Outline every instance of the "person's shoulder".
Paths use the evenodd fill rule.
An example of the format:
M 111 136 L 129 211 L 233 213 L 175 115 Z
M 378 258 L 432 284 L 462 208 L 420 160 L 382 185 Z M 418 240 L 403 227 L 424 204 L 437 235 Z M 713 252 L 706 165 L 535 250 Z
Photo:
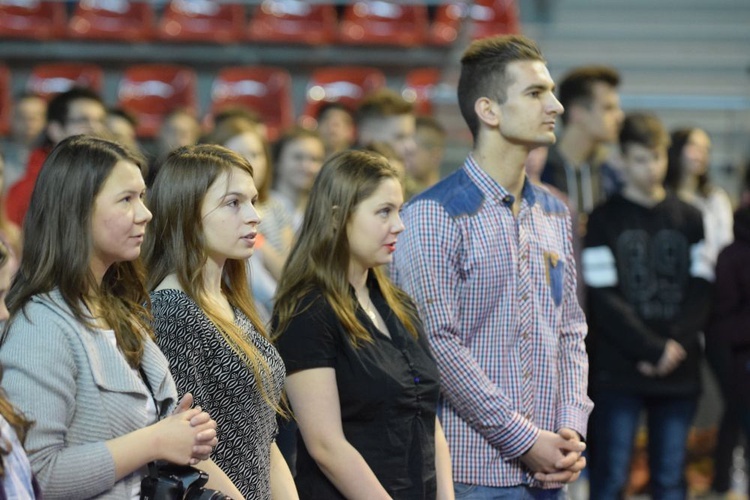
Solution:
M 78 344 L 81 330 L 86 328 L 75 317 L 70 309 L 56 290 L 48 293 L 32 296 L 26 304 L 8 320 L 8 324 L 2 343 L 3 350 L 10 349 L 15 345 L 23 352 L 31 354 L 39 350 L 34 346 L 39 346 L 42 350 L 47 351 L 53 350 L 65 345 Z
M 700 208 L 680 198 L 676 193 L 668 192 L 664 200 L 660 205 L 675 214 L 695 220 L 702 221 L 703 216 Z
M 150 296 L 151 302 L 151 312 L 153 319 L 153 327 L 160 342 L 165 338 L 173 336 L 179 337 L 185 335 L 200 336 L 207 328 L 211 328 L 211 322 L 197 303 L 184 291 L 173 289 L 162 289 L 151 292 Z
M 563 216 L 567 216 L 569 212 L 567 205 L 547 187 L 538 185 L 530 182 L 530 187 L 534 194 L 535 199 L 542 209 L 542 211 L 549 215 Z
M 407 211 L 417 211 L 431 205 L 437 205 L 443 208 L 448 215 L 453 218 L 475 215 L 483 204 L 484 196 L 481 190 L 471 179 L 464 168 L 460 168 L 451 174 L 412 199 L 407 206 Z
M 191 309 L 199 307 L 194 300 L 186 293 L 175 288 L 164 288 L 152 291 L 149 295 L 151 302 L 151 308 L 155 311 L 170 311 L 174 309 Z
M 317 286 L 312 286 L 306 293 L 302 295 L 295 310 L 295 317 L 308 318 L 314 316 L 318 317 L 327 315 L 333 312 L 332 308 L 322 289 Z

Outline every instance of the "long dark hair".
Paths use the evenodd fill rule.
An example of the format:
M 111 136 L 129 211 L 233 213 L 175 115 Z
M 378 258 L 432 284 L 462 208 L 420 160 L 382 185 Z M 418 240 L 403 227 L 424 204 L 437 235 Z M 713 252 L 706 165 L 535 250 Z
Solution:
M 671 144 L 668 151 L 668 167 L 664 182 L 666 188 L 675 192 L 679 189 L 680 185 L 687 174 L 682 158 L 684 149 L 688 143 L 691 135 L 699 129 L 691 127 L 674 130 L 671 135 Z M 711 188 L 708 171 L 699 174 L 697 181 L 697 188 L 699 193 L 703 196 L 708 196 Z
M 110 266 L 99 285 L 90 269 L 92 253 L 91 217 L 96 197 L 117 163 L 123 161 L 135 164 L 142 172 L 145 164 L 143 158 L 116 143 L 90 136 L 73 136 L 62 141 L 53 149 L 44 164 L 35 185 L 24 224 L 23 250 L 20 268 L 15 277 L 8 295 L 8 306 L 10 317 L 4 335 L 18 313 L 22 311 L 32 296 L 58 289 L 64 301 L 76 319 L 86 326 L 93 326 L 93 318 L 84 305 L 84 299 L 98 305 L 104 319 L 115 332 L 117 343 L 131 366 L 138 367 L 142 358 L 144 341 L 150 334 L 149 315 L 145 305 L 148 301 L 143 270 L 138 260 L 118 262 Z
M 346 228 L 352 214 L 359 204 L 373 194 L 384 179 L 398 179 L 398 173 L 381 154 L 364 151 L 343 151 L 330 157 L 323 166 L 313 186 L 298 239 L 292 249 L 279 282 L 274 311 L 278 326 L 274 332 L 275 337 L 281 336 L 295 314 L 302 298 L 314 288 L 320 288 L 355 346 L 365 342 L 373 342 L 370 333 L 356 318 L 357 301 L 351 296 L 348 275 L 350 252 Z M 415 324 L 416 313 L 408 296 L 391 282 L 380 267 L 371 270 L 387 303 L 413 336 L 418 335 Z

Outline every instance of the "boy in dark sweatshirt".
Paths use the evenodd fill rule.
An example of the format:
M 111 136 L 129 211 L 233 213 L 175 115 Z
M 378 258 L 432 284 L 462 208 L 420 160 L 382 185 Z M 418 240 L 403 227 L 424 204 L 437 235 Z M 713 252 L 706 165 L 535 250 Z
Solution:
M 661 122 L 651 114 L 630 114 L 624 121 L 620 135 L 620 146 L 623 154 L 625 185 L 623 191 L 595 209 L 589 218 L 583 253 L 583 277 L 589 293 L 589 350 L 591 358 L 591 396 L 596 406 L 589 433 L 593 442 L 591 477 L 591 497 L 600 500 L 620 498 L 626 486 L 634 440 L 642 411 L 646 412 L 649 431 L 649 458 L 652 497 L 663 500 L 685 499 L 686 491 L 683 473 L 688 432 L 696 409 L 700 386 L 699 364 L 701 353 L 699 338 L 709 315 L 711 267 L 703 252 L 703 224 L 700 212 L 663 189 L 662 182 L 666 172 L 669 137 Z

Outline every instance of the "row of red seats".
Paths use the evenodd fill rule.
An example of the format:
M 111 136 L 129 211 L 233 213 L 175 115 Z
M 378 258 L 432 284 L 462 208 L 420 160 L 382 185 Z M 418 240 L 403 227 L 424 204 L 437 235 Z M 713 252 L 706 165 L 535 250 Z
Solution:
M 412 46 L 425 44 L 448 45 L 456 40 L 462 20 L 470 19 L 471 38 L 479 38 L 500 33 L 515 33 L 519 31 L 518 10 L 515 0 L 444 1 L 437 6 L 432 23 L 428 20 L 428 9 L 424 4 L 377 0 L 356 1 L 345 7 L 340 22 L 334 5 L 295 0 L 266 0 L 254 8 L 248 24 L 244 4 L 209 0 L 171 0 L 158 21 L 149 1 L 117 0 L 78 0 L 71 18 L 67 20 L 65 5 L 61 1 L 19 0 L 0 0 L 0 38 L 60 39 L 65 37 L 87 40 L 144 41 L 152 40 L 220 43 L 233 43 L 242 41 L 309 44 L 314 45 L 336 43 Z
M 125 69 L 118 84 L 118 105 L 132 113 L 138 120 L 138 134 L 143 137 L 153 137 L 157 132 L 164 115 L 179 107 L 198 112 L 196 85 L 197 76 L 192 68 L 176 65 L 148 64 L 130 66 Z M 219 71 L 212 82 L 210 112 L 214 113 L 228 107 L 240 105 L 256 111 L 267 125 L 270 138 L 275 138 L 280 131 L 292 125 L 295 120 L 293 105 L 291 76 L 285 69 L 270 67 L 228 67 Z M 339 102 L 353 108 L 365 94 L 386 84 L 386 78 L 379 69 L 364 67 L 324 67 L 313 72 L 307 84 L 305 109 L 300 120 L 303 125 L 312 126 L 319 107 L 326 102 Z M 26 82 L 26 90 L 48 98 L 75 85 L 88 87 L 101 92 L 103 81 L 103 71 L 99 66 L 90 64 L 57 63 L 35 66 Z M 409 71 L 402 93 L 405 98 L 415 103 L 418 112 L 428 114 L 432 111 L 430 99 L 441 73 L 433 67 Z M 8 68 L 0 65 L 0 134 L 7 127 L 10 110 L 10 73 Z

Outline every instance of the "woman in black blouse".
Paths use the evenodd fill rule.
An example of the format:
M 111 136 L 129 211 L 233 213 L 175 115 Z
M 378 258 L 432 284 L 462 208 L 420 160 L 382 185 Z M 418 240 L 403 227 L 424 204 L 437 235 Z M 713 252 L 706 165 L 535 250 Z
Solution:
M 301 499 L 365 498 L 429 499 L 453 497 L 448 447 L 435 413 L 439 390 L 439 375 L 412 301 L 389 281 L 382 267 L 391 261 L 398 234 L 405 229 L 398 214 L 404 199 L 397 173 L 381 155 L 362 151 L 347 151 L 332 156 L 323 167 L 313 187 L 299 238 L 292 250 L 280 282 L 274 314 L 274 336 L 287 368 L 286 390 L 300 430 L 296 480 Z

